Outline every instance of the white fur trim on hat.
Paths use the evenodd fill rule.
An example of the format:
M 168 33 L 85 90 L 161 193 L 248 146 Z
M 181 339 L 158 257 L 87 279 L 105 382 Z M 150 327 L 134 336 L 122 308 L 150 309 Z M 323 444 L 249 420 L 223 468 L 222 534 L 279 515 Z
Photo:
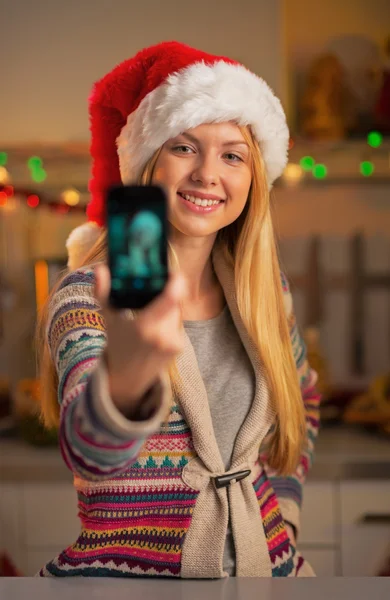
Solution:
M 230 64 L 221 60 L 211 65 L 199 62 L 170 75 L 166 81 L 146 96 L 135 111 L 131 113 L 117 140 L 121 176 L 123 184 L 134 183 L 148 160 L 166 141 L 189 129 L 204 123 L 234 121 L 241 125 L 251 125 L 253 132 L 260 144 L 270 187 L 277 177 L 281 175 L 287 163 L 289 133 L 282 105 L 265 81 L 241 65 Z
M 68 267 L 70 270 L 74 270 L 80 267 L 84 258 L 100 236 L 102 229 L 96 222 L 87 222 L 75 228 L 70 234 L 66 242 L 66 246 L 68 253 Z

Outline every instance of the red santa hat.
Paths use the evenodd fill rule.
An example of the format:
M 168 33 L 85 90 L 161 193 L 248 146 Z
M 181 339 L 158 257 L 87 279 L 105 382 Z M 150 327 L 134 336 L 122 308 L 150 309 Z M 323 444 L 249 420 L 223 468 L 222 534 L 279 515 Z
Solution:
M 238 62 L 225 57 L 212 55 L 177 42 L 164 42 L 141 51 L 134 57 L 123 62 L 94 85 L 89 102 L 91 137 L 92 175 L 89 186 L 91 200 L 87 208 L 88 222 L 72 232 L 67 241 L 70 269 L 76 268 L 89 249 L 98 238 L 105 220 L 104 204 L 106 191 L 110 186 L 121 182 L 125 184 L 136 182 L 149 158 L 168 140 L 189 129 L 204 123 L 233 121 L 240 125 L 250 125 L 254 135 L 259 142 L 265 164 L 269 188 L 286 167 L 289 136 L 285 115 L 281 103 L 264 80 L 250 71 Z

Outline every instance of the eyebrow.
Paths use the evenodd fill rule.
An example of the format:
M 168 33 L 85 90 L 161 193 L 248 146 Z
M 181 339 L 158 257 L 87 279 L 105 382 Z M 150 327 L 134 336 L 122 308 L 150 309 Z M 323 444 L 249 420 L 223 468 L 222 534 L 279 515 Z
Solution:
M 229 141 L 223 142 L 222 146 L 229 146 L 242 145 L 248 147 L 248 145 L 245 141 L 241 140 L 231 140 Z M 194 136 L 184 131 L 181 135 L 184 137 L 188 137 L 187 138 L 195 143 L 199 143 L 199 140 Z

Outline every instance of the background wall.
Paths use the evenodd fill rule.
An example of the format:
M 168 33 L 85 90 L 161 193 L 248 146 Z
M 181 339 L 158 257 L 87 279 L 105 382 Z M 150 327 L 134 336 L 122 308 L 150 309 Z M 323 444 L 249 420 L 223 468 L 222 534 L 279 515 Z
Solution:
M 318 0 L 283 0 L 283 13 L 284 17 L 283 34 L 286 55 L 288 76 L 287 89 L 287 99 L 290 124 L 294 121 L 295 87 L 300 85 L 300 72 L 306 70 L 317 54 L 322 51 L 330 38 L 349 35 L 363 35 L 376 43 L 379 47 L 383 48 L 385 39 L 390 36 L 390 2 L 386 0 L 327 0 L 326 2 Z
M 313 235 L 334 235 L 347 237 L 359 232 L 367 236 L 383 235 L 390 238 L 390 217 L 389 184 L 385 183 L 370 186 L 359 184 L 358 180 L 355 184 L 309 187 L 299 187 L 295 189 L 278 188 L 274 193 L 275 200 L 274 221 L 276 229 L 280 238 L 307 237 Z
M 323 47 L 330 37 L 334 36 L 354 34 L 364 34 L 381 46 L 385 38 L 390 35 L 390 3 L 386 0 L 333 0 L 322 1 L 304 0 L 284 0 L 285 29 L 286 43 L 289 50 L 288 62 L 303 64 L 308 64 L 319 49 Z
M 264 77 L 280 96 L 284 95 L 282 60 L 282 27 L 281 10 L 282 0 L 241 0 L 235 3 L 222 0 L 198 0 L 194 1 L 160 0 L 135 1 L 127 0 L 68 0 L 64 2 L 56 0 L 1 0 L 2 14 L 2 33 L 0 37 L 1 56 L 8 59 L 2 61 L 2 81 L 6 83 L 7 92 L 0 95 L 1 125 L 0 144 L 24 143 L 39 141 L 61 142 L 66 140 L 88 138 L 87 100 L 92 84 L 118 63 L 136 53 L 139 49 L 161 41 L 175 39 L 213 53 L 224 54 L 243 61 L 248 67 Z

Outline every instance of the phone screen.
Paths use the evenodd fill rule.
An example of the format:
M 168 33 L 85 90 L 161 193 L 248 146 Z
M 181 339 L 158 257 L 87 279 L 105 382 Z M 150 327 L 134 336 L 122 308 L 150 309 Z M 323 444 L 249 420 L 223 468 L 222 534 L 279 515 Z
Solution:
M 120 308 L 140 308 L 144 306 L 162 291 L 166 283 L 168 275 L 167 246 L 167 203 L 164 191 L 159 186 L 119 186 L 111 189 L 108 194 L 107 205 L 108 253 L 111 282 L 110 301 L 113 306 Z

